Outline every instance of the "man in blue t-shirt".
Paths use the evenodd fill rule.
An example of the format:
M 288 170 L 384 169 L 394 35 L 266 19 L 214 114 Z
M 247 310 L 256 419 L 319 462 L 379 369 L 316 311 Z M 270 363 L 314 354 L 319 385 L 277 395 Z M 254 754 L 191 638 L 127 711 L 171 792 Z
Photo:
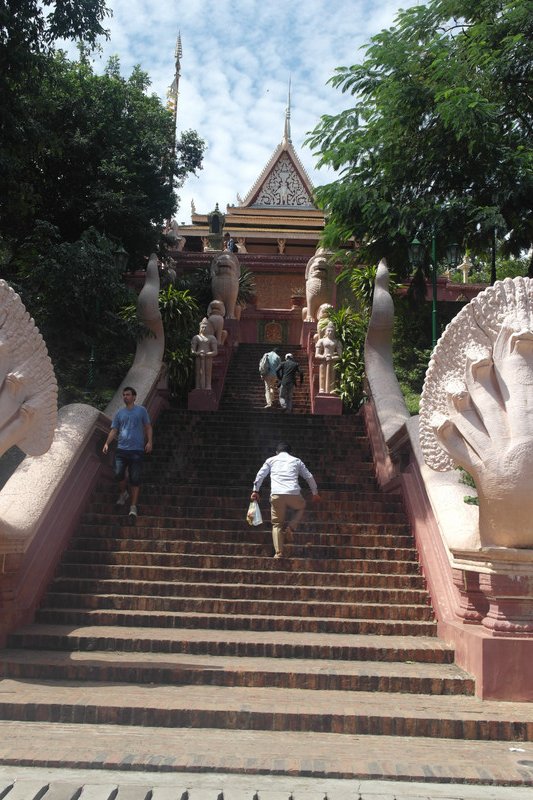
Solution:
M 128 469 L 129 483 L 131 495 L 131 502 L 129 514 L 130 522 L 135 524 L 137 516 L 137 504 L 140 488 L 143 457 L 145 453 L 149 454 L 152 450 L 152 427 L 147 410 L 142 406 L 135 406 L 136 392 L 132 387 L 124 387 L 123 392 L 123 399 L 126 407 L 119 410 L 114 416 L 109 434 L 103 448 L 103 453 L 107 454 L 111 442 L 118 436 L 118 445 L 115 457 L 115 475 L 120 487 L 120 493 L 116 505 L 124 505 L 129 497 L 126 476 L 126 468 Z

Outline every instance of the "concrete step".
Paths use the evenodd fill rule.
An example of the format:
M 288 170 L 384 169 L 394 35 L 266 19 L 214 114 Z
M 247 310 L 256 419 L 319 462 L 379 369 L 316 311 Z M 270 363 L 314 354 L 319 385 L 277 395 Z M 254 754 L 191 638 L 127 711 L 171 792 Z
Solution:
M 178 556 L 182 554 L 229 555 L 237 557 L 262 555 L 265 544 L 263 535 L 258 541 L 230 541 L 201 539 L 194 541 L 167 541 L 164 548 L 153 549 L 150 542 L 139 542 L 133 541 L 131 549 L 127 550 L 123 547 L 117 548 L 111 540 L 106 547 L 104 539 L 100 542 L 92 540 L 76 540 L 68 550 L 69 555 L 67 560 L 82 560 L 87 552 L 95 552 L 92 548 L 93 542 L 96 546 L 96 552 L 115 555 L 119 558 L 124 554 L 132 559 L 142 554 L 148 564 L 157 563 L 160 556 L 168 557 L 162 564 L 173 561 L 172 556 Z M 416 561 L 417 555 L 415 548 L 383 547 L 365 547 L 342 545 L 316 545 L 311 543 L 297 542 L 292 537 L 283 544 L 288 557 L 319 559 L 340 559 L 378 561 L 386 560 L 397 561 Z M 133 560 L 129 563 L 139 563 Z
M 4 678 L 39 680 L 109 682 L 174 685 L 295 688 L 309 690 L 436 694 L 473 694 L 474 682 L 467 674 L 453 664 L 406 664 L 395 662 L 308 660 L 257 657 L 201 656 L 190 654 L 171 655 L 160 653 L 121 653 L 105 651 L 70 652 L 39 650 L 33 651 L 8 649 L 2 652 L 0 660 L 0 676 Z
M 171 516 L 175 510 L 195 516 L 200 511 L 205 510 L 207 517 L 216 510 L 222 510 L 238 519 L 242 516 L 243 502 L 247 505 L 248 497 L 243 498 L 243 495 L 230 497 L 225 496 L 183 497 L 150 493 L 143 491 L 143 506 L 145 514 L 152 515 L 159 513 L 165 516 Z M 331 516 L 333 512 L 348 521 L 355 515 L 359 514 L 363 511 L 368 512 L 404 514 L 401 504 L 394 501 L 389 502 L 376 492 L 371 496 L 368 492 L 360 499 L 327 501 L 323 499 L 319 507 L 309 506 L 307 510 L 310 518 L 323 515 Z M 92 501 L 87 509 L 91 513 L 116 513 L 116 493 L 104 501 L 101 497 Z M 266 509 L 270 504 L 264 499 L 261 504 Z
M 234 581 L 236 585 L 246 586 L 259 584 L 278 587 L 293 587 L 297 586 L 310 587 L 315 591 L 324 586 L 324 572 L 282 570 L 276 566 L 283 560 L 267 559 L 268 569 L 253 569 L 243 570 L 237 564 L 235 569 L 210 567 L 178 567 L 173 569 L 171 583 L 167 582 L 168 572 L 164 569 L 151 569 L 149 573 L 142 567 L 71 564 L 62 564 L 59 578 L 67 580 L 105 580 L 138 581 L 142 583 L 164 585 L 172 587 L 174 583 L 188 583 L 198 581 L 216 583 Z M 406 574 L 357 573 L 327 572 L 327 586 L 343 588 L 374 588 L 425 589 L 424 579 L 420 574 L 414 575 Z
M 59 593 L 74 594 L 105 595 L 134 595 L 142 597 L 174 597 L 178 594 L 185 592 L 188 597 L 213 597 L 229 599 L 272 601 L 272 583 L 262 584 L 256 581 L 246 585 L 229 582 L 198 582 L 188 581 L 186 585 L 166 582 L 155 582 L 135 580 L 112 580 L 58 577 L 54 580 L 47 598 Z M 275 598 L 279 602 L 288 600 L 295 602 L 312 600 L 315 604 L 323 602 L 337 603 L 427 604 L 429 596 L 426 590 L 409 588 L 403 589 L 390 588 L 384 581 L 383 587 L 349 587 L 297 585 L 276 586 Z
M 244 531 L 246 524 L 246 514 L 249 502 L 249 494 L 243 502 L 241 510 L 240 519 L 235 519 L 235 514 L 219 509 L 211 509 L 210 516 L 206 516 L 206 509 L 199 507 L 182 513 L 179 509 L 171 509 L 157 508 L 155 514 L 148 514 L 141 495 L 138 505 L 138 516 L 136 525 L 146 527 L 189 527 L 193 522 L 199 527 L 204 527 L 208 529 L 221 527 L 220 522 L 227 521 L 227 527 L 241 527 Z M 345 514 L 344 524 L 355 524 L 359 523 L 393 525 L 405 523 L 405 518 L 403 514 L 390 512 L 371 512 L 362 511 L 352 514 Z M 109 511 L 105 513 L 84 513 L 81 523 L 100 526 L 107 524 L 126 525 L 129 509 L 127 505 L 122 507 L 110 506 Z M 305 512 L 306 524 L 320 526 L 326 531 L 331 520 L 331 514 L 309 509 Z M 270 517 L 266 505 L 264 508 L 266 520 Z
M 440 773 L 436 747 L 429 749 L 429 761 L 417 763 L 416 754 L 409 750 L 416 773 L 436 776 L 409 780 L 405 775 L 380 776 L 380 780 L 362 779 L 355 775 L 349 779 L 317 775 L 267 774 L 268 770 L 238 774 L 216 770 L 212 772 L 199 754 L 198 758 L 205 767 L 196 773 L 171 767 L 175 760 L 171 755 L 151 760 L 137 753 L 125 758 L 122 764 L 116 760 L 117 753 L 112 754 L 101 770 L 99 762 L 89 770 L 70 762 L 66 767 L 0 765 L 0 794 L 9 791 L 12 800 L 40 800 L 46 792 L 48 800 L 57 800 L 66 784 L 72 788 L 67 800 L 177 800 L 193 797 L 197 800 L 221 800 L 225 797 L 235 800 L 285 800 L 291 796 L 326 798 L 333 800 L 354 800 L 354 791 L 357 800 L 483 800 L 529 800 L 531 793 L 526 770 L 520 766 L 524 759 L 510 757 L 504 760 L 509 776 L 506 785 L 493 783 L 501 773 L 499 769 L 478 769 L 476 784 L 475 771 L 470 772 L 468 785 L 453 778 L 453 768 L 448 769 L 439 784 Z M 23 738 L 18 728 L 35 730 L 35 743 L 39 749 L 39 734 L 46 736 L 47 724 L 10 723 L 10 731 L 17 741 Z M 491 752 L 488 744 L 471 744 L 477 755 L 487 748 L 486 756 Z M 60 734 L 60 751 L 66 760 L 71 750 L 63 747 L 65 737 Z M 524 775 L 520 786 L 516 785 L 516 778 L 522 769 Z M 110 743 L 103 726 L 102 739 L 106 747 Z M 259 744 L 269 745 L 261 733 Z M 63 732 L 68 726 L 55 725 Z M 135 737 L 127 738 L 130 745 L 135 741 Z M 181 729 L 177 735 L 188 738 Z M 220 744 L 213 736 L 212 745 Z M 73 733 L 79 726 L 69 726 Z M 49 751 L 43 746 L 43 755 Z
M 509 748 L 509 743 L 500 741 L 468 741 L 433 738 L 236 730 L 228 737 L 227 731 L 214 729 L 157 728 L 126 726 L 117 731 L 117 726 L 0 721 L 1 755 L 3 773 L 10 772 L 9 787 L 36 777 L 24 774 L 24 764 L 47 769 L 34 794 L 19 795 L 18 800 L 35 800 L 61 778 L 90 788 L 117 783 L 120 791 L 133 786 L 145 786 L 144 800 L 152 792 L 153 800 L 179 800 L 180 796 L 206 800 L 221 800 L 220 795 L 231 800 L 252 800 L 256 797 L 272 800 L 285 800 L 289 797 L 340 800 L 494 800 L 526 800 L 533 784 L 530 745 Z M 92 800 L 111 800 L 109 793 L 90 796 Z M 69 770 L 53 770 L 61 763 Z M 88 771 L 74 776 L 72 770 Z
M 120 594 L 84 594 L 52 591 L 48 592 L 43 601 L 46 608 L 67 609 L 72 608 L 97 611 L 112 610 L 135 612 L 180 614 L 184 613 L 270 617 L 274 616 L 310 619 L 364 620 L 369 619 L 389 622 L 398 621 L 433 621 L 433 610 L 426 604 L 383 603 L 327 601 L 323 599 L 319 601 L 303 600 L 251 599 L 192 596 L 187 593 L 180 596 L 177 588 L 175 596 Z
M 243 520 L 219 520 L 197 519 L 179 527 L 158 525 L 149 526 L 140 522 L 133 528 L 125 518 L 127 509 L 122 517 L 115 518 L 113 525 L 107 518 L 106 524 L 81 523 L 72 541 L 76 541 L 76 536 L 123 538 L 168 540 L 196 538 L 219 539 L 223 537 L 228 541 L 263 541 L 269 534 L 267 523 L 256 528 L 251 527 Z M 347 545 L 353 541 L 364 544 L 363 537 L 370 536 L 375 537 L 375 545 L 396 546 L 409 546 L 413 541 L 408 525 L 404 523 L 379 524 L 338 522 L 333 519 L 326 523 L 310 522 L 305 516 L 301 526 L 295 534 L 295 540 L 315 541 L 318 535 L 321 544 L 335 543 L 334 536 L 348 537 Z
M 222 540 L 222 531 L 211 529 L 201 531 L 196 528 L 178 529 L 165 529 L 157 528 L 149 530 L 141 526 L 121 528 L 117 537 L 117 527 L 107 526 L 105 531 L 91 526 L 80 526 L 77 533 L 73 538 L 69 549 L 112 550 L 149 550 L 153 552 L 162 552 L 171 551 L 176 542 L 182 543 L 215 542 Z M 325 547 L 329 546 L 338 547 L 356 545 L 361 548 L 392 549 L 414 549 L 414 544 L 411 536 L 369 533 L 329 533 L 310 531 L 306 525 L 304 530 L 299 530 L 291 535 L 292 544 Z M 226 543 L 242 542 L 253 543 L 264 543 L 264 530 L 248 527 L 224 531 L 223 538 Z
M 33 623 L 10 635 L 10 646 L 18 648 L 37 648 L 86 652 L 97 650 L 112 650 L 118 652 L 142 652 L 205 655 L 299 659 L 320 659 L 346 661 L 410 662 L 424 664 L 453 664 L 453 650 L 439 639 L 423 636 L 396 636 L 314 633 L 271 631 L 265 632 L 230 630 L 178 628 L 163 630 L 159 628 L 95 625 L 78 626 L 73 629 L 71 625 Z
M 293 731 L 353 735 L 386 735 L 489 741 L 530 742 L 533 735 L 533 708 L 527 703 L 486 703 L 474 697 L 447 695 L 430 695 L 394 694 L 394 702 L 384 703 L 382 693 L 269 688 L 245 687 L 138 685 L 112 683 L 92 685 L 88 683 L 49 681 L 32 682 L 7 678 L 2 681 L 3 692 L 0 698 L 0 719 L 107 725 L 126 725 L 159 727 L 212 728 L 231 730 Z
M 232 614 L 202 613 L 190 611 L 178 612 L 166 612 L 134 611 L 96 608 L 92 610 L 79 608 L 61 609 L 50 607 L 43 607 L 36 612 L 36 620 L 41 622 L 78 625 L 113 625 L 158 627 L 167 629 L 175 627 L 184 628 L 215 628 L 220 630 L 271 631 L 352 634 L 374 634 L 402 636 L 422 635 L 427 636 L 436 635 L 436 623 L 432 620 L 386 620 L 319 617 L 302 617 Z
M 222 553 L 210 555 L 197 552 L 180 554 L 178 566 L 177 557 L 171 554 L 155 553 L 149 558 L 147 553 L 109 553 L 94 551 L 79 553 L 65 552 L 63 564 L 87 564 L 107 566 L 143 566 L 146 579 L 159 579 L 174 580 L 173 571 L 176 567 L 219 568 L 229 568 L 233 565 L 235 569 L 265 569 L 270 567 L 275 570 L 308 571 L 328 573 L 331 571 L 348 573 L 369 572 L 384 574 L 417 574 L 420 565 L 415 561 L 392 561 L 385 559 L 369 561 L 365 559 L 303 558 L 296 556 L 290 559 L 273 559 L 267 554 L 271 552 L 271 542 L 265 539 L 265 549 L 262 556 L 244 555 L 237 558 L 233 555 Z M 166 571 L 158 573 L 158 569 Z

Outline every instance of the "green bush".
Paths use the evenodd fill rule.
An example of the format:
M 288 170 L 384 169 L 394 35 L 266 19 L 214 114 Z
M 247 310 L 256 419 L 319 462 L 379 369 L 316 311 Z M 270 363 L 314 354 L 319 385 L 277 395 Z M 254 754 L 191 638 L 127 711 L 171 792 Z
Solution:
M 345 307 L 335 311 L 331 311 L 328 316 L 335 326 L 337 336 L 342 343 L 342 355 L 337 365 L 338 380 L 336 393 L 341 397 L 345 410 L 357 410 L 363 401 L 364 367 L 364 344 L 368 320 L 366 315 L 355 312 L 350 308 Z
M 197 301 L 188 289 L 180 289 L 170 285 L 159 291 L 159 304 L 165 335 L 165 348 L 164 359 L 167 366 L 170 394 L 176 398 L 183 398 L 190 387 L 193 364 L 190 341 L 199 324 L 200 314 Z M 122 310 L 122 316 L 132 330 L 136 330 L 137 337 L 151 335 L 150 331 L 138 325 L 136 315 L 136 304 L 130 304 Z

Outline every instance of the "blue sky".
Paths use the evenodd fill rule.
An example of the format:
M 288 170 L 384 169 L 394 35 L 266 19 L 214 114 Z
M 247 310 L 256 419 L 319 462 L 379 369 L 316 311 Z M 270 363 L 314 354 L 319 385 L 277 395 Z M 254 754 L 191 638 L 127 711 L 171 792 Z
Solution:
M 175 41 L 179 30 L 183 49 L 178 110 L 178 131 L 193 128 L 208 144 L 202 171 L 188 180 L 181 191 L 176 221 L 190 223 L 191 199 L 199 213 L 209 213 L 218 201 L 220 209 L 237 202 L 237 193 L 245 198 L 283 136 L 289 77 L 291 81 L 291 138 L 314 186 L 329 181 L 332 176 L 315 170 L 313 154 L 302 143 L 323 114 L 335 113 L 349 105 L 349 99 L 327 84 L 336 66 L 356 64 L 362 57 L 361 47 L 377 32 L 392 25 L 399 8 L 417 4 L 417 0 L 244 0 L 107 0 L 114 13 L 105 26 L 110 29 L 110 40 L 101 42 L 102 50 L 99 61 L 105 62 L 110 55 L 119 55 L 122 73 L 127 76 L 138 62 L 152 79 L 152 90 L 164 99 L 173 77 Z

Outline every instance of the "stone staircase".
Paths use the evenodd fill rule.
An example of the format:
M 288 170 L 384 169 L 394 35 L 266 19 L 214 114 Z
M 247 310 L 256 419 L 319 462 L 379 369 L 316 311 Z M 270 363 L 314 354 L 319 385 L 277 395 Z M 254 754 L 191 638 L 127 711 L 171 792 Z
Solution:
M 265 403 L 264 383 L 259 374 L 258 367 L 262 355 L 272 349 L 270 345 L 258 344 L 250 344 L 240 346 L 238 357 L 233 359 L 229 367 L 226 385 L 226 390 L 221 400 L 221 409 L 241 411 L 248 411 L 262 409 Z M 309 414 L 310 409 L 309 390 L 309 380 L 306 354 L 299 345 L 284 345 L 279 347 L 281 360 L 289 352 L 295 356 L 304 375 L 304 383 L 295 387 L 293 398 L 293 414 Z M 275 412 L 276 408 L 280 412 L 279 405 L 271 409 L 266 409 L 267 413 Z
M 376 488 L 368 445 L 360 416 L 322 417 L 308 415 L 307 380 L 296 395 L 296 414 L 265 409 L 257 365 L 264 347 L 240 346 L 228 374 L 228 390 L 217 413 L 165 412 L 156 426 L 153 456 L 148 460 L 136 527 L 129 526 L 125 509 L 115 506 L 116 490 L 106 483 L 96 490 L 33 623 L 11 635 L 8 648 L 0 653 L 0 737 L 14 743 L 0 753 L 0 762 L 117 767 L 115 749 L 122 747 L 124 758 L 148 768 L 414 778 L 410 760 L 430 754 L 443 761 L 442 772 L 427 780 L 445 780 L 462 769 L 469 782 L 483 782 L 482 768 L 464 765 L 459 747 L 468 741 L 477 747 L 532 740 L 533 714 L 528 704 L 488 703 L 475 699 L 473 680 L 454 664 L 454 653 L 436 637 L 436 625 L 399 495 L 384 497 Z M 255 472 L 280 440 L 289 441 L 316 477 L 323 503 L 308 507 L 301 528 L 286 545 L 287 558 L 273 560 L 266 486 L 261 503 L 265 525 L 251 529 L 244 519 Z M 20 740 L 35 753 L 13 756 Z M 400 765 L 388 755 L 401 747 Z M 82 748 L 76 757 L 68 735 Z

